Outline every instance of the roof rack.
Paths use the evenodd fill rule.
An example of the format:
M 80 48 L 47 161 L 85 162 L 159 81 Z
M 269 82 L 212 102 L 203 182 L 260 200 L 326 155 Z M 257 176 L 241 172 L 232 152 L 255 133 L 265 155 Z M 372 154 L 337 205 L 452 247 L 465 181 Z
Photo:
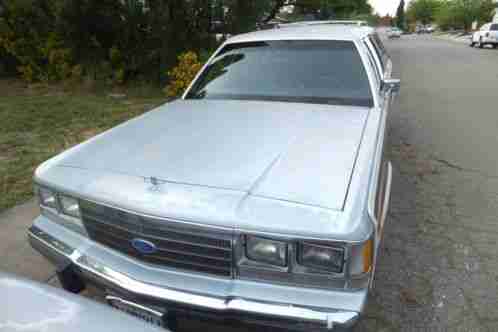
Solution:
M 279 24 L 279 27 L 293 27 L 302 26 L 323 25 L 347 25 L 364 26 L 368 26 L 368 22 L 361 20 L 318 20 L 316 21 L 305 21 L 295 22 L 291 23 Z

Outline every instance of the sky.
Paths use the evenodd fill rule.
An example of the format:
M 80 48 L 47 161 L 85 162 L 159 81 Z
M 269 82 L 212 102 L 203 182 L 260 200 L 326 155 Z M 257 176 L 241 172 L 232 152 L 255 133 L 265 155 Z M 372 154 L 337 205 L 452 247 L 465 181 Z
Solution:
M 382 16 L 389 14 L 392 16 L 394 15 L 399 4 L 400 0 L 369 0 L 369 2 L 374 8 L 375 12 L 376 12 Z M 410 0 L 405 0 L 405 5 L 407 5 L 409 1 Z

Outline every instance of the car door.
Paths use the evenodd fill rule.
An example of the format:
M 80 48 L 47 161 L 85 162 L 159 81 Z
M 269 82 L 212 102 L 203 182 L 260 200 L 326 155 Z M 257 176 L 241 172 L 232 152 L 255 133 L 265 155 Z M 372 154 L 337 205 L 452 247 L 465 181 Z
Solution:
M 475 43 L 477 43 L 479 40 L 481 33 L 481 32 L 485 25 L 483 25 L 480 29 L 474 32 L 472 36 L 472 41 Z
M 387 125 L 387 117 L 389 112 L 393 97 L 392 93 L 382 89 L 382 80 L 391 77 L 392 67 L 392 63 L 383 45 L 376 41 L 373 35 L 364 40 L 367 51 L 368 58 L 370 62 L 375 69 L 375 74 L 379 88 L 377 92 L 379 99 L 379 106 L 382 120 L 379 144 L 381 145 L 379 148 L 382 152 L 376 183 L 374 210 L 373 212 L 377 221 L 378 237 L 377 241 L 379 244 L 384 224 L 388 201 L 388 190 L 390 193 L 390 165 L 386 158 L 385 152 L 387 135 L 386 131 Z
M 392 94 L 382 89 L 382 80 L 391 77 L 392 63 L 383 45 L 378 43 L 374 43 L 375 37 L 371 36 L 363 40 L 370 65 L 375 69 L 375 78 L 378 83 L 376 92 L 379 102 L 380 121 L 372 179 L 369 187 L 368 212 L 374 223 L 376 229 L 373 271 L 375 275 L 375 268 L 383 233 L 388 208 L 390 199 L 392 172 L 392 167 L 388 160 L 385 152 L 387 144 L 387 120 L 392 98 Z

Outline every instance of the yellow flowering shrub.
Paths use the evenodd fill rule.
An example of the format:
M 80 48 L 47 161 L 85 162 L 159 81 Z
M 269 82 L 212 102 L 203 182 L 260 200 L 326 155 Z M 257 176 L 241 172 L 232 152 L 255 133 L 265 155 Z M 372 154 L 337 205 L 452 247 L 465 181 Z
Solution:
M 198 55 L 194 52 L 191 51 L 180 54 L 178 57 L 178 64 L 172 70 L 168 71 L 169 83 L 164 90 L 168 97 L 174 97 L 178 96 L 184 92 L 196 75 L 201 68 L 202 64 Z

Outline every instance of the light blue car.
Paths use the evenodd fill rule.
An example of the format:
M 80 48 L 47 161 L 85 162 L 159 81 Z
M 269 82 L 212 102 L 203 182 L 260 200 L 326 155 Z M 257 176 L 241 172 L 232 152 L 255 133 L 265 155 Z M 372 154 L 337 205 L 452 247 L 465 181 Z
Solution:
M 160 332 L 164 330 L 152 326 L 114 309 L 79 296 L 70 294 L 60 289 L 9 274 L 0 272 L 0 331 L 5 332 L 118 332 Z
M 29 239 L 33 247 L 48 258 L 57 268 L 61 282 L 66 289 L 77 292 L 87 284 L 97 285 L 106 293 L 109 302 L 129 312 L 141 312 L 148 307 L 148 320 L 161 324 L 164 313 L 188 312 L 218 319 L 231 318 L 266 325 L 308 330 L 315 329 L 333 330 L 352 326 L 364 311 L 373 282 L 391 192 L 391 165 L 383 156 L 388 112 L 400 82 L 391 78 L 392 64 L 379 38 L 371 28 L 344 24 L 314 24 L 285 27 L 235 36 L 222 45 L 204 67 L 182 97 L 95 137 L 43 163 L 34 173 L 35 191 L 40 201 L 41 213 L 29 231 Z

